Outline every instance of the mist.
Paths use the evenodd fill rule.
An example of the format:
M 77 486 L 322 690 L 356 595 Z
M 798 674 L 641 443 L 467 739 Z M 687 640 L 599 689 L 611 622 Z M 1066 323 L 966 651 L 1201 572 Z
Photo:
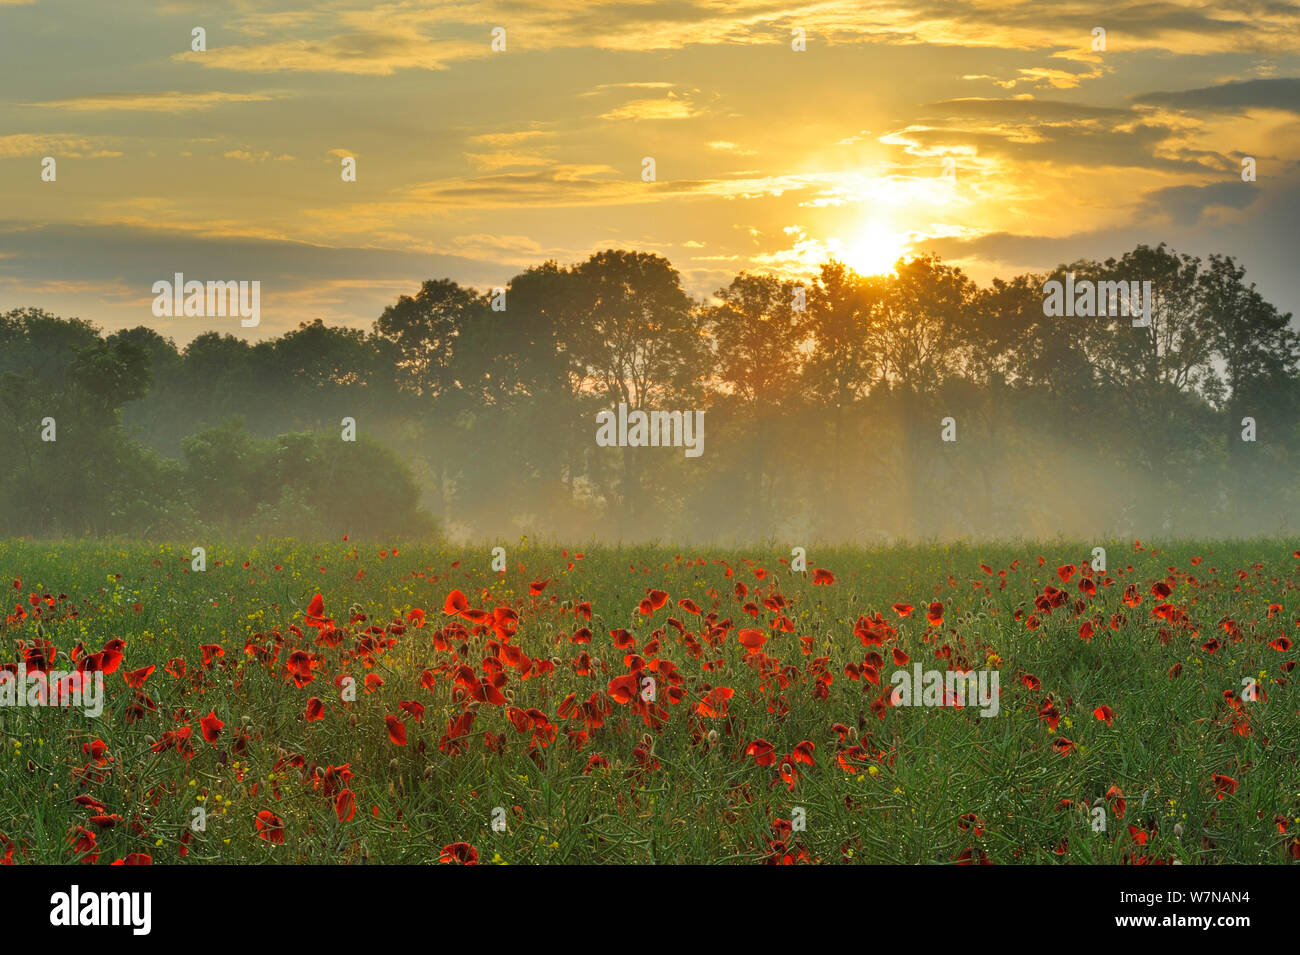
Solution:
M 479 291 L 448 279 L 430 280 L 384 309 L 368 331 L 310 323 L 256 344 L 231 332 L 206 332 L 178 349 L 169 334 L 186 320 L 167 319 L 106 335 L 89 323 L 28 307 L 0 316 L 0 406 L 11 441 L 0 475 L 3 533 L 21 536 L 187 538 L 195 533 L 372 538 L 732 545 L 763 541 L 845 543 L 1011 539 L 1234 538 L 1294 531 L 1300 511 L 1300 348 L 1290 317 L 1263 300 L 1231 257 L 1198 258 L 1140 245 L 1117 259 L 1066 263 L 1050 274 L 1013 276 L 982 287 L 934 255 L 899 261 L 889 275 L 862 276 L 834 261 L 806 280 L 743 272 L 705 302 L 688 297 L 671 262 L 650 253 L 609 250 L 567 267 L 550 261 L 523 271 L 504 287 Z M 1043 303 L 1059 281 L 1149 283 L 1141 313 L 1062 314 Z

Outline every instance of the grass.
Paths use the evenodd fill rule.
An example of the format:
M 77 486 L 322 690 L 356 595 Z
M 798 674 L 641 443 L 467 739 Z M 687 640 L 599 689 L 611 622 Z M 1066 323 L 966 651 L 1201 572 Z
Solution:
M 483 863 L 752 863 L 782 861 L 902 863 L 1287 863 L 1300 856 L 1299 708 L 1291 679 L 1300 563 L 1291 544 L 1271 541 L 1105 544 L 1109 567 L 1091 598 L 1056 572 L 1060 565 L 1087 567 L 1092 543 L 809 550 L 808 573 L 791 573 L 788 549 L 689 554 L 664 548 L 603 549 L 511 548 L 505 574 L 490 571 L 490 548 L 289 543 L 208 547 L 206 571 L 193 572 L 189 549 L 121 542 L 39 543 L 0 541 L 0 577 L 11 596 L 0 662 L 17 662 L 39 637 L 53 642 L 55 669 L 70 669 L 70 651 L 125 641 L 122 664 L 106 677 L 106 706 L 98 719 L 67 708 L 0 707 L 0 848 L 13 863 L 108 862 L 147 855 L 156 863 L 430 863 L 459 852 Z M 928 669 L 947 669 L 943 645 L 968 667 L 999 671 L 1000 712 L 985 719 L 973 707 L 884 707 L 897 648 Z M 447 724 L 467 709 L 455 667 L 465 662 L 480 679 L 486 657 L 505 675 L 506 705 L 478 704 L 472 727 L 457 741 Z M 464 592 L 470 609 L 515 608 L 519 625 L 510 640 L 532 664 L 527 676 L 499 633 L 442 610 L 452 590 Z M 655 704 L 613 701 L 610 682 L 629 672 L 628 654 L 655 665 Z M 319 644 L 303 616 L 315 594 L 343 636 L 336 648 Z M 156 666 L 139 689 L 157 705 L 132 722 L 126 673 Z M 608 711 L 598 729 L 559 714 L 568 694 Z M 863 645 L 854 624 L 878 611 L 893 630 L 881 647 Z M 723 716 L 701 716 L 696 705 L 716 686 L 734 690 Z M 294 648 L 311 654 L 311 681 L 299 687 L 285 669 Z M 879 685 L 845 674 L 873 651 L 883 655 Z M 801 762 L 792 788 L 781 767 L 800 742 L 811 741 L 813 766 Z M 668 592 L 667 604 L 647 617 L 637 606 L 652 588 Z M 1047 613 L 1033 605 L 1049 584 L 1069 597 Z M 772 743 L 775 762 L 765 766 L 746 752 L 756 739 Z M 753 654 L 737 639 L 740 629 L 758 629 L 767 641 Z M 200 718 L 212 713 L 224 724 L 212 743 L 202 738 Z M 246 651 L 246 643 L 272 649 L 283 642 L 273 666 Z M 96 765 L 82 744 L 104 742 L 109 761 Z M 735 624 L 709 640 L 707 613 Z M 406 746 L 389 739 L 388 716 L 405 726 Z M 616 649 L 611 630 L 628 630 L 635 646 Z M 338 677 L 356 679 L 355 700 L 345 701 Z M 813 568 L 830 569 L 834 584 L 813 585 Z M 1258 700 L 1241 699 L 1246 678 L 1258 680 Z M 193 734 L 178 746 L 163 734 L 186 726 Z M 593 672 L 580 676 L 572 661 L 586 651 Z M 926 621 L 930 603 L 943 603 L 941 626 Z M 323 702 L 320 720 L 305 719 L 310 697 Z M 352 792 L 356 813 L 338 809 L 342 789 Z M 351 776 L 321 779 L 327 767 L 347 766 Z M 204 667 L 202 643 L 225 649 Z M 1130 584 L 1143 599 L 1134 607 L 1122 601 Z M 591 603 L 591 623 L 573 614 L 583 601 Z M 1093 715 L 1104 704 L 1114 713 L 1110 726 Z M 777 593 L 787 602 L 775 612 L 762 604 Z M 1164 600 L 1151 591 L 1161 580 L 1173 586 Z M 592 642 L 570 642 L 585 624 Z M 73 801 L 89 793 L 103 809 Z

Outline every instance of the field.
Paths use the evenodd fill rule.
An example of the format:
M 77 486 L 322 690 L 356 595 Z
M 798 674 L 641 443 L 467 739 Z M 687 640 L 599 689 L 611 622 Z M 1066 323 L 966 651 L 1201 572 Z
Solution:
M 662 548 L 568 550 L 522 544 L 509 550 L 507 571 L 493 572 L 491 549 L 337 543 L 208 546 L 202 571 L 186 548 L 124 543 L 0 542 L 0 573 L 9 596 L 1 661 L 12 670 L 104 673 L 105 702 L 98 718 L 71 707 L 0 706 L 0 852 L 9 863 L 664 863 L 1288 863 L 1300 858 L 1300 720 L 1292 677 L 1300 563 L 1293 544 L 1278 542 L 1105 543 L 1106 570 L 1093 572 L 1094 543 L 809 550 L 806 572 L 792 572 L 790 548 L 693 554 Z M 996 714 L 947 693 L 925 706 L 901 706 L 890 677 L 915 669 L 997 671 Z

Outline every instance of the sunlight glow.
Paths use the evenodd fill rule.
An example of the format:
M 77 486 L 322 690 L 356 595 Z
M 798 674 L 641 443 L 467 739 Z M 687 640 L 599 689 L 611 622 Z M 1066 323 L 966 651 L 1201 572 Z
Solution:
M 846 264 L 862 275 L 878 275 L 892 272 L 897 260 L 906 254 L 909 244 L 909 236 L 905 233 L 896 233 L 880 223 L 869 223 L 847 241 L 835 241 L 837 256 Z

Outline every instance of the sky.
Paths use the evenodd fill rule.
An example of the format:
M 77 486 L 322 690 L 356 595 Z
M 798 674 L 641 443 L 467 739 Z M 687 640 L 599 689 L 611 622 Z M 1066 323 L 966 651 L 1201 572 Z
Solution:
M 705 298 L 744 269 L 803 279 L 832 256 L 867 274 L 888 270 L 898 256 L 934 252 L 981 282 L 1164 241 L 1180 252 L 1233 254 L 1268 301 L 1300 316 L 1296 239 L 1300 212 L 1300 3 L 1019 3 L 1014 0 L 824 0 L 511 3 L 315 0 L 191 2 L 0 0 L 0 310 L 34 306 L 113 329 L 149 325 L 181 344 L 210 329 L 258 340 L 315 319 L 366 329 L 396 297 L 444 276 L 485 291 L 550 258 L 568 265 L 606 247 L 646 250 L 669 258 L 690 294 Z M 261 324 L 245 329 L 237 318 L 154 317 L 152 284 L 181 272 L 186 279 L 261 282 Z M 1256 159 L 1256 182 L 1242 182 L 1242 157 Z M 355 158 L 356 182 L 342 178 L 344 158 Z M 55 181 L 42 180 L 45 158 L 55 159 Z M 193 50 L 195 28 L 205 31 L 205 51 Z

